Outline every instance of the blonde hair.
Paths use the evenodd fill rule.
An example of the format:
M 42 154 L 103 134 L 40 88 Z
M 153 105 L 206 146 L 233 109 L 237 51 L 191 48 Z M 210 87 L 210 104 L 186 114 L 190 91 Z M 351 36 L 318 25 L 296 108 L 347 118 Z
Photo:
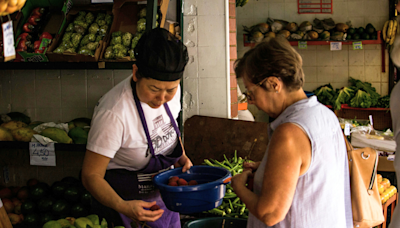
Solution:
M 243 57 L 235 61 L 235 71 L 237 78 L 244 77 L 255 85 L 268 77 L 274 76 L 280 78 L 289 92 L 299 90 L 304 85 L 304 75 L 302 67 L 302 58 L 284 37 L 277 37 L 275 38 L 271 38 L 257 45 L 252 49 L 245 53 Z

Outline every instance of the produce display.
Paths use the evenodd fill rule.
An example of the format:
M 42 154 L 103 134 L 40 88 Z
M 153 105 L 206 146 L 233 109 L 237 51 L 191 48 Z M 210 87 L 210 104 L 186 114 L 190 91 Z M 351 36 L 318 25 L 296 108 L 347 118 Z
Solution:
M 241 202 L 240 198 L 236 196 L 230 184 L 226 184 L 226 192 L 222 204 L 218 207 L 205 212 L 203 212 L 207 214 L 211 214 L 219 216 L 239 218 L 248 218 L 248 210 L 245 205 L 245 204 Z M 243 162 L 248 161 L 246 162 L 251 162 L 250 160 L 246 160 L 240 157 L 237 157 L 237 153 L 235 150 L 234 157 L 229 159 L 224 155 L 224 161 L 221 162 L 213 159 L 204 159 L 205 165 L 224 168 L 230 171 L 232 176 L 243 172 Z M 252 190 L 253 185 L 250 177 L 247 184 L 248 188 Z
M 390 99 L 389 95 L 383 96 L 377 93 L 375 88 L 370 83 L 361 81 L 350 77 L 349 81 L 351 86 L 341 88 L 335 90 L 330 84 L 326 84 L 319 87 L 313 91 L 317 97 L 319 102 L 325 105 L 330 105 L 336 110 L 340 110 L 342 104 L 347 104 L 351 107 L 364 108 L 376 107 L 385 108 L 389 108 Z
M 194 185 L 198 185 L 198 182 L 196 180 L 192 180 L 188 181 L 182 178 L 180 178 L 177 176 L 171 176 L 169 179 L 168 185 L 171 186 L 183 186 Z
M 382 204 L 385 204 L 393 195 L 397 194 L 397 189 L 395 186 L 391 185 L 390 181 L 386 178 L 383 178 L 381 174 L 377 174 L 377 178 L 379 193 L 381 197 Z
M 10 113 L 6 114 L 8 120 L 1 123 L 0 128 L 0 141 L 14 141 L 31 142 L 33 135 L 37 134 L 50 139 L 58 143 L 75 144 L 86 144 L 89 130 L 90 126 L 91 119 L 87 118 L 77 118 L 68 122 L 69 123 L 64 124 L 66 129 L 59 128 L 59 126 L 54 126 L 53 127 L 54 123 L 46 123 L 39 121 L 35 121 L 31 122 L 30 118 L 23 113 L 15 112 Z
M 146 28 L 146 8 L 141 9 L 139 12 L 139 19 L 137 23 L 137 28 L 135 36 L 129 32 L 117 31 L 112 33 L 111 38 L 107 47 L 104 53 L 104 59 L 115 59 L 124 58 L 129 56 L 131 60 L 135 59 L 134 50 L 138 42 Z M 156 19 L 158 20 L 160 14 L 156 14 Z M 158 27 L 160 23 L 156 22 L 156 26 Z
M 335 23 L 331 18 L 322 20 L 314 19 L 313 23 L 308 21 L 304 21 L 298 25 L 296 22 L 290 22 L 268 18 L 267 23 L 260 23 L 250 27 L 243 26 L 246 34 L 248 33 L 249 41 L 258 43 L 269 37 L 281 36 L 286 38 L 289 40 L 323 40 L 327 41 L 332 40 L 336 41 L 357 40 L 375 40 L 378 38 L 376 29 L 370 22 L 364 27 L 353 27 L 350 22 L 346 23 Z
M 23 33 L 18 36 L 16 40 L 16 51 L 19 52 L 40 53 L 44 53 L 45 50 L 49 45 L 53 38 L 51 34 L 45 31 L 41 33 L 40 32 L 47 22 L 46 18 L 47 18 L 49 13 L 47 8 L 37 7 L 31 13 L 25 24 L 23 26 Z
M 51 186 L 34 178 L 29 179 L 25 186 L 3 187 L 0 190 L 0 197 L 7 212 L 10 220 L 13 225 L 21 224 L 30 227 L 46 227 L 50 228 L 52 226 L 42 226 L 52 220 L 57 220 L 61 223 L 65 223 L 62 227 L 66 224 L 74 225 L 75 220 L 75 227 L 81 227 L 75 218 L 88 216 L 92 200 L 92 196 L 83 186 L 79 180 L 73 177 L 64 177 L 59 181 L 55 181 Z
M 248 0 L 236 0 L 236 7 L 242 7 L 247 4 Z
M 74 53 L 88 55 L 94 55 L 95 51 L 98 47 L 100 42 L 104 37 L 111 26 L 113 20 L 113 16 L 104 12 L 93 12 L 79 11 L 74 20 L 70 23 L 69 23 L 61 40 L 61 42 L 57 48 L 53 50 L 53 53 Z

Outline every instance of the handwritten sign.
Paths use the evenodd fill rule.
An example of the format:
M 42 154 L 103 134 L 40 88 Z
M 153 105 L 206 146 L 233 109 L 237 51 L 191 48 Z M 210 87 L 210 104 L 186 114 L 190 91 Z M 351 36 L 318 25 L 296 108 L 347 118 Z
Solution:
M 330 45 L 330 50 L 333 51 L 342 50 L 342 42 L 331 42 Z
M 307 41 L 299 41 L 298 44 L 298 48 L 301 49 L 307 49 Z
M 55 154 L 54 143 L 49 143 L 46 145 L 44 145 L 39 142 L 30 142 L 29 144 L 30 158 L 30 165 L 47 166 L 56 166 L 56 158 Z
M 363 49 L 362 45 L 362 41 L 356 41 L 358 42 L 354 42 L 352 43 L 353 47 L 353 50 L 359 50 Z
M 4 57 L 4 62 L 15 59 L 16 54 L 14 44 L 14 38 L 12 21 L 9 21 L 2 24 L 3 38 L 3 43 Z

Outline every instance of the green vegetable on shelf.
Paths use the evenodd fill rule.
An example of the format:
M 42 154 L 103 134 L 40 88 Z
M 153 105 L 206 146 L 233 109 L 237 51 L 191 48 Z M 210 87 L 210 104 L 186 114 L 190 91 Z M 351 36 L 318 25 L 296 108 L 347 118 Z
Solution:
M 370 94 L 367 93 L 360 89 L 359 89 L 353 98 L 351 99 L 350 104 L 351 107 L 368 108 L 370 108 L 372 104 L 372 100 Z
M 356 91 L 354 89 L 356 88 L 348 87 L 343 87 L 343 88 L 337 91 L 337 96 L 334 103 L 334 109 L 336 110 L 340 110 L 342 104 L 347 104 L 349 103 L 351 99 L 354 95 Z
M 319 102 L 325 105 L 333 105 L 334 101 L 335 95 L 336 94 L 333 88 L 330 83 L 328 84 L 326 84 L 319 87 L 315 90 L 313 91 L 314 93 L 317 97 Z

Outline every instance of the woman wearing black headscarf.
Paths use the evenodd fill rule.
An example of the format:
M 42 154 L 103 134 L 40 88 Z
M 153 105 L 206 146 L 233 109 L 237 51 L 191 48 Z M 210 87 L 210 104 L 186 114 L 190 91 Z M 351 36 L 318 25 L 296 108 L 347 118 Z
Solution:
M 165 29 L 157 28 L 144 33 L 135 49 L 136 62 L 133 66 L 133 75 L 117 85 L 101 98 L 95 108 L 87 145 L 87 150 L 83 164 L 82 173 L 83 184 L 96 200 L 92 206 L 92 213 L 98 214 L 100 218 L 105 218 L 109 224 L 118 225 L 129 227 L 132 221 L 139 228 L 145 221 L 147 226 L 164 228 L 181 227 L 179 214 L 168 210 L 165 206 L 157 190 L 152 183 L 152 176 L 171 167 L 183 166 L 183 173 L 192 166 L 190 159 L 186 156 L 180 139 L 180 134 L 176 121 L 181 108 L 180 99 L 180 83 L 188 58 L 186 47 Z M 152 211 L 148 209 L 156 204 L 162 209 Z

